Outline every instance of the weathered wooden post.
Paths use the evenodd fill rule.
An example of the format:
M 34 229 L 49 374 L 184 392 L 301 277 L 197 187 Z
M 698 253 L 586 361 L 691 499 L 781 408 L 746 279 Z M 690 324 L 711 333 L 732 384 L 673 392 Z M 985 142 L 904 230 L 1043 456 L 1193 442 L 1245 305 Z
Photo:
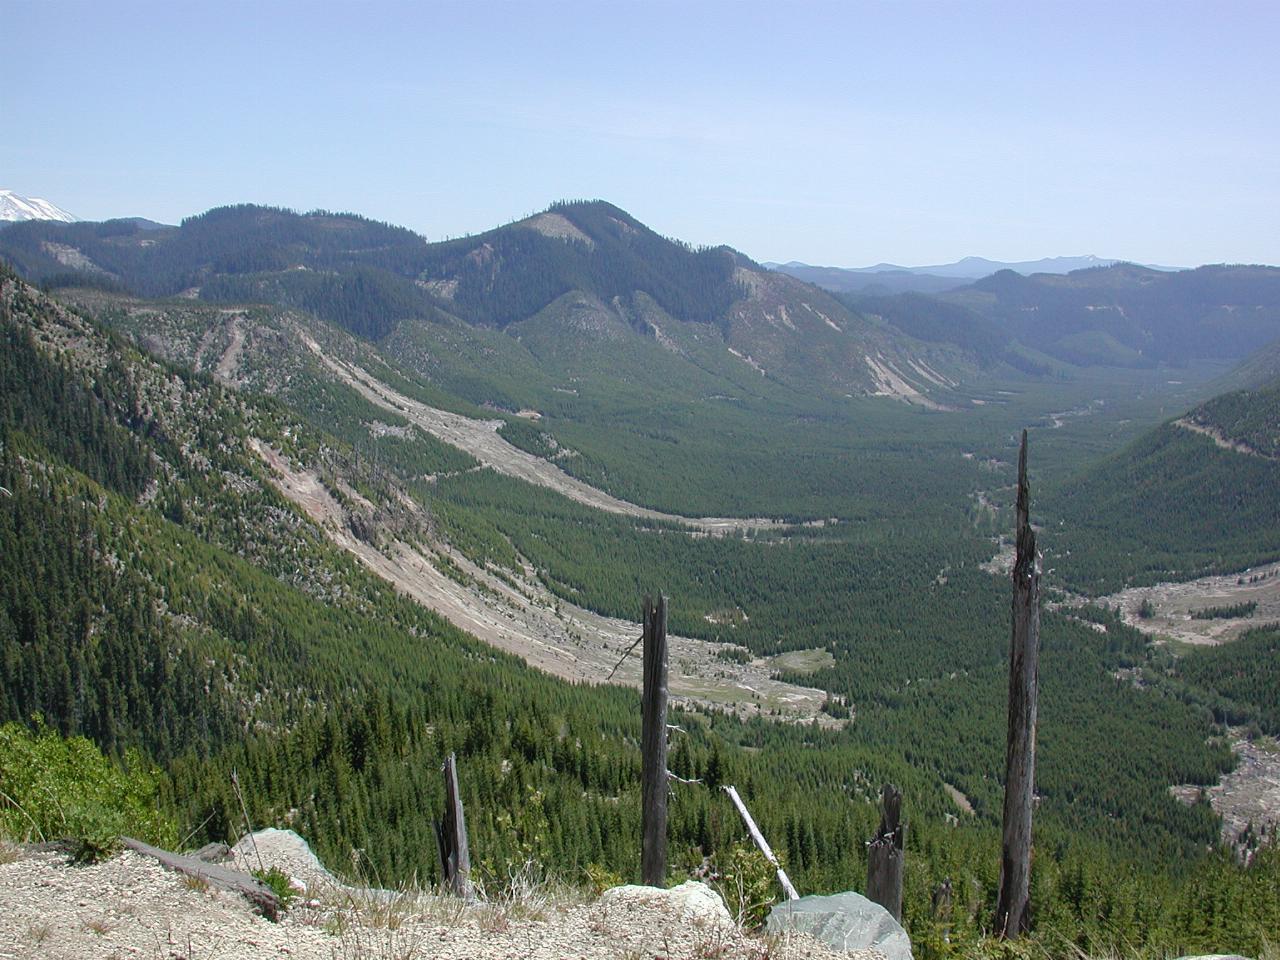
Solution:
M 1027 430 L 1022 431 L 1016 505 L 1017 527 L 1016 557 L 1012 573 L 1013 589 L 1008 708 L 1008 732 L 999 895 L 994 926 L 1002 937 L 1014 938 L 1030 929 L 1029 897 L 1038 687 L 1040 558 L 1037 553 L 1035 534 L 1029 520 L 1029 486 L 1027 478 Z
M 470 877 L 471 870 L 464 812 L 458 786 L 455 754 L 450 753 L 444 762 L 443 771 L 445 790 L 445 806 L 443 820 L 436 823 L 436 828 L 443 885 L 450 887 L 457 896 L 470 900 L 474 898 L 474 892 Z
M 882 817 L 876 834 L 868 844 L 868 864 L 867 897 L 885 908 L 897 920 L 901 922 L 904 858 L 904 846 L 906 826 L 900 822 L 902 794 L 893 784 L 885 784 L 882 791 Z
M 935 921 L 941 925 L 943 943 L 950 943 L 949 937 L 952 907 L 952 888 L 950 878 L 945 876 L 943 880 L 935 889 L 932 898 L 932 910 Z
M 737 791 L 735 786 L 727 785 L 723 788 L 729 796 L 747 827 L 750 834 L 757 847 L 775 869 L 779 882 L 788 898 L 792 900 L 799 899 L 799 895 L 785 871 L 779 863 L 776 857 Z
M 652 886 L 662 886 L 666 875 L 668 774 L 667 769 L 667 713 L 668 691 L 667 628 L 667 599 L 660 595 L 656 599 L 645 597 L 643 612 L 642 773 L 642 883 Z

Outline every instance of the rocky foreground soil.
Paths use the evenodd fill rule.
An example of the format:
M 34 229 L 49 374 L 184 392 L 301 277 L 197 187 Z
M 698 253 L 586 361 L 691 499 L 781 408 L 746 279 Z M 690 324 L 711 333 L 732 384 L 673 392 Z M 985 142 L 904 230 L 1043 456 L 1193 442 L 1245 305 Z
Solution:
M 838 953 L 801 934 L 766 938 L 746 934 L 730 918 L 719 895 L 693 882 L 671 892 L 631 887 L 616 888 L 593 900 L 531 884 L 472 906 L 447 897 L 354 889 L 335 882 L 291 833 L 276 837 L 259 835 L 259 852 L 268 866 L 276 863 L 307 887 L 277 924 L 256 915 L 242 898 L 168 871 L 151 859 L 128 850 L 94 866 L 72 866 L 63 854 L 9 848 L 12 861 L 0 864 L 0 958 L 199 960 L 284 957 L 331 960 L 406 960 L 413 958 L 513 958 L 641 960 L 789 960 L 878 959 L 877 955 Z M 237 850 L 238 862 L 257 857 L 251 851 Z

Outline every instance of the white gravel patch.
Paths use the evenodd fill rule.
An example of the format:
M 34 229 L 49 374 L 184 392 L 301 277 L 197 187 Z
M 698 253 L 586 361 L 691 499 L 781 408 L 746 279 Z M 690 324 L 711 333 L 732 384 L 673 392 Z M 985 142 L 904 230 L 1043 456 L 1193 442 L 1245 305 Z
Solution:
M 263 960 L 284 957 L 318 960 L 445 958 L 449 960 L 615 960 L 620 957 L 680 959 L 715 957 L 724 960 L 829 960 L 847 958 L 806 937 L 764 940 L 748 936 L 713 910 L 692 917 L 680 897 L 617 895 L 586 903 L 531 901 L 464 904 L 452 899 L 419 894 L 364 901 L 348 896 L 325 901 L 303 898 L 276 924 L 259 917 L 236 895 L 204 889 L 134 852 L 125 852 L 98 865 L 72 867 L 61 854 L 28 853 L 0 867 L 0 960 L 39 958 L 70 960 L 145 958 L 149 960 Z M 269 850 L 298 877 L 318 868 L 314 881 L 328 876 L 322 865 L 300 851 L 289 831 L 275 831 L 258 845 L 266 862 Z M 877 960 L 874 954 L 864 954 L 858 960 Z

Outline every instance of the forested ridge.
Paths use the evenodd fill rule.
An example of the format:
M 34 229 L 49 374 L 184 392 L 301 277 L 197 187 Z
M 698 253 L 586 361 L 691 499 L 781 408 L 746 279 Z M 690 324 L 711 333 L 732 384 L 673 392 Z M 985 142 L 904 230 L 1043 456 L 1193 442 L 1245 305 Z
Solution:
M 972 308 L 1027 345 L 1074 363 L 1108 363 L 1120 365 L 1184 364 L 1193 359 L 1216 357 L 1238 359 L 1280 336 L 1280 270 L 1274 267 L 1220 264 L 1169 272 L 1124 263 L 1075 271 L 1065 275 L 1039 274 L 1027 277 L 1006 269 L 964 288 L 939 295 L 942 300 Z
M 1188 419 L 1197 424 L 1210 428 L 1223 439 L 1243 446 L 1246 450 L 1274 461 L 1280 459 L 1280 380 L 1273 380 L 1270 384 L 1251 390 L 1227 393 L 1213 399 L 1190 413 Z
M 423 475 L 468 469 L 466 457 L 422 438 L 347 390 L 298 371 L 277 400 L 225 389 L 208 377 L 155 359 L 5 274 L 3 282 L 2 439 L 0 515 L 2 720 L 42 717 L 63 733 L 85 732 L 114 756 L 135 745 L 163 769 L 163 805 L 196 840 L 233 834 L 238 820 L 228 772 L 237 769 L 255 822 L 295 826 L 340 870 L 357 848 L 383 882 L 436 875 L 432 818 L 440 806 L 439 761 L 458 752 L 474 856 L 491 877 L 527 857 L 574 880 L 589 863 L 632 877 L 638 868 L 639 699 L 629 689 L 564 685 L 478 643 L 369 575 L 277 494 L 247 443 L 251 437 L 318 471 L 333 495 L 354 506 L 347 488 L 381 504 L 400 483 L 418 506 L 380 516 L 369 535 L 443 536 L 472 557 L 504 565 L 527 559 L 557 593 L 599 610 L 634 616 L 641 592 L 661 588 L 672 596 L 673 625 L 694 635 L 732 638 L 759 653 L 825 646 L 836 665 L 805 677 L 852 705 L 854 718 L 839 729 L 735 718 L 713 710 L 679 714 L 671 770 L 703 784 L 677 785 L 672 807 L 673 870 L 726 854 L 743 832 L 715 785 L 736 782 L 804 891 L 861 886 L 879 784 L 892 779 L 909 798 L 907 922 L 923 949 L 943 949 L 929 920 L 928 896 L 943 875 L 970 893 L 955 927 L 960 944 L 988 924 L 996 880 L 1006 602 L 1003 585 L 977 567 L 990 551 L 961 494 L 942 498 L 919 515 L 955 525 L 955 537 L 909 536 L 911 514 L 877 516 L 870 483 L 860 512 L 827 529 L 792 532 L 775 540 L 702 539 L 604 516 L 486 470 L 427 480 Z M 1275 923 L 1276 854 L 1266 850 L 1248 872 L 1210 853 L 1218 826 L 1207 805 L 1181 806 L 1166 792 L 1172 782 L 1210 783 L 1230 762 L 1207 709 L 1166 693 L 1138 691 L 1110 674 L 1149 657 L 1143 638 L 1112 623 L 1105 634 L 1068 618 L 1046 615 L 1042 789 L 1033 898 L 1045 935 L 1096 948 L 1121 943 L 1150 951 L 1257 947 Z M 966 793 L 977 814 L 958 813 L 942 782 Z M 750 615 L 716 627 L 705 615 L 737 608 Z M 955 453 L 956 472 L 978 469 Z
M 1064 484 L 1050 502 L 1053 517 L 1061 522 L 1057 565 L 1067 585 L 1090 595 L 1101 595 L 1128 586 L 1235 572 L 1280 558 L 1275 532 L 1280 522 L 1280 462 L 1221 449 L 1213 440 L 1170 423 L 1162 426 Z
M 716 323 L 740 293 L 731 276 L 739 255 L 724 249 L 695 250 L 657 235 L 624 212 L 603 202 L 567 202 L 553 205 L 548 212 L 571 219 L 589 240 L 571 243 L 516 224 L 475 236 L 431 245 L 409 230 L 351 215 L 316 211 L 301 215 L 284 209 L 244 205 L 219 208 L 185 219 L 179 227 L 147 230 L 129 221 L 65 224 L 31 221 L 4 235 L 3 252 L 26 274 L 58 285 L 77 276 L 50 251 L 50 244 L 74 245 L 95 267 L 81 268 L 78 279 L 119 286 L 144 296 L 164 297 L 195 287 L 207 300 L 272 302 L 308 310 L 362 336 L 380 340 L 405 318 L 432 319 L 444 307 L 473 322 L 501 327 L 531 316 L 569 290 L 582 289 L 606 301 L 646 289 L 671 314 L 693 322 Z M 446 298 L 429 293 L 434 279 L 452 281 L 456 290 Z

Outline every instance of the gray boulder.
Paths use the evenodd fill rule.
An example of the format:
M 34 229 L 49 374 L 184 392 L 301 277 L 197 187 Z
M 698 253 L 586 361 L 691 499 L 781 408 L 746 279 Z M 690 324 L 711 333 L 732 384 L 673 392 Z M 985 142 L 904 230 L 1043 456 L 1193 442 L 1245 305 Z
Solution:
M 796 932 L 808 934 L 839 950 L 848 951 L 870 949 L 879 953 L 889 960 L 912 960 L 910 939 L 901 925 L 880 905 L 855 892 L 846 892 L 827 896 L 808 896 L 782 903 L 774 907 L 767 916 L 766 927 L 771 932 Z

